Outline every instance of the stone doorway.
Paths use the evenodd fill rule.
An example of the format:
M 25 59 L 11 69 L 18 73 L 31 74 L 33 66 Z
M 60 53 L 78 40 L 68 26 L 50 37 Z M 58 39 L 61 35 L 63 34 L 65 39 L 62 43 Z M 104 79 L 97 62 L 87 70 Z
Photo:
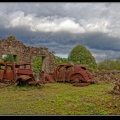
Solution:
M 42 56 L 38 55 L 37 56 L 33 56 L 32 55 L 31 60 L 33 71 L 38 72 L 39 70 L 39 72 L 43 70 L 43 61 L 44 61 Z

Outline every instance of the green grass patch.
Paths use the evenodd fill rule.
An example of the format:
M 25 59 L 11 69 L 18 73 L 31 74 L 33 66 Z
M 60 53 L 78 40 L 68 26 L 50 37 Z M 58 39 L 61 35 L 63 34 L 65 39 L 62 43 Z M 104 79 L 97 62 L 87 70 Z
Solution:
M 120 113 L 120 100 L 119 102 L 120 96 L 118 95 L 112 95 L 107 93 L 107 91 L 113 90 L 113 86 L 109 84 L 92 84 L 88 86 L 82 87 L 75 87 L 68 83 L 46 83 L 45 85 L 41 86 L 25 86 L 21 87 L 17 86 L 10 86 L 2 88 L 0 88 L 0 115 L 119 115 Z

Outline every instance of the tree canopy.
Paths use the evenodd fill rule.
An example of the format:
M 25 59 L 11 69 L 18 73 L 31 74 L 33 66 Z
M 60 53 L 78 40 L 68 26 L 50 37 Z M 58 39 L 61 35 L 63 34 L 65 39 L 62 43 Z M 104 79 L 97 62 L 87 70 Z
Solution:
M 81 64 L 86 64 L 90 67 L 92 68 L 96 68 L 97 66 L 96 60 L 95 59 L 92 55 L 90 51 L 84 46 L 79 44 L 77 44 L 71 51 L 68 56 L 68 60 L 75 63 L 77 62 Z

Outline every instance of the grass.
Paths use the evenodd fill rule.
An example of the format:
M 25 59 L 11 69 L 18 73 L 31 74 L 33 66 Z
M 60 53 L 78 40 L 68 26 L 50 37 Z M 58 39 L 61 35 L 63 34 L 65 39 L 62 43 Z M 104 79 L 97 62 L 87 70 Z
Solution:
M 0 115 L 120 115 L 120 97 L 119 95 L 115 95 L 109 94 L 106 92 L 113 89 L 113 85 L 109 84 L 92 84 L 88 86 L 82 87 L 75 87 L 68 83 L 46 83 L 45 85 L 41 86 L 26 86 L 22 87 L 14 86 L 10 86 L 2 88 L 0 88 Z

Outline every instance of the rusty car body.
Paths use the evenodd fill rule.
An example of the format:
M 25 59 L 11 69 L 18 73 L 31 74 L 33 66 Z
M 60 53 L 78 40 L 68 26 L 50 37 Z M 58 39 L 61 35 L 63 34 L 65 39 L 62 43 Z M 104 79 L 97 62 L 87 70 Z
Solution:
M 0 82 L 7 83 L 9 83 L 17 85 L 27 85 L 25 84 L 34 85 L 43 84 L 46 83 L 42 80 L 36 81 L 35 76 L 32 69 L 31 64 L 32 63 L 20 62 L 22 63 L 10 62 L 0 62 Z
M 40 74 L 40 76 L 43 78 L 41 79 L 47 83 L 54 83 L 55 81 L 52 75 L 50 74 L 44 73 L 44 72 L 43 70 Z
M 71 83 L 75 86 L 86 86 L 92 83 L 95 83 L 96 81 L 94 77 L 86 68 L 86 67 L 79 65 L 65 64 L 61 64 L 60 66 L 59 64 L 51 75 L 56 82 L 67 82 Z

